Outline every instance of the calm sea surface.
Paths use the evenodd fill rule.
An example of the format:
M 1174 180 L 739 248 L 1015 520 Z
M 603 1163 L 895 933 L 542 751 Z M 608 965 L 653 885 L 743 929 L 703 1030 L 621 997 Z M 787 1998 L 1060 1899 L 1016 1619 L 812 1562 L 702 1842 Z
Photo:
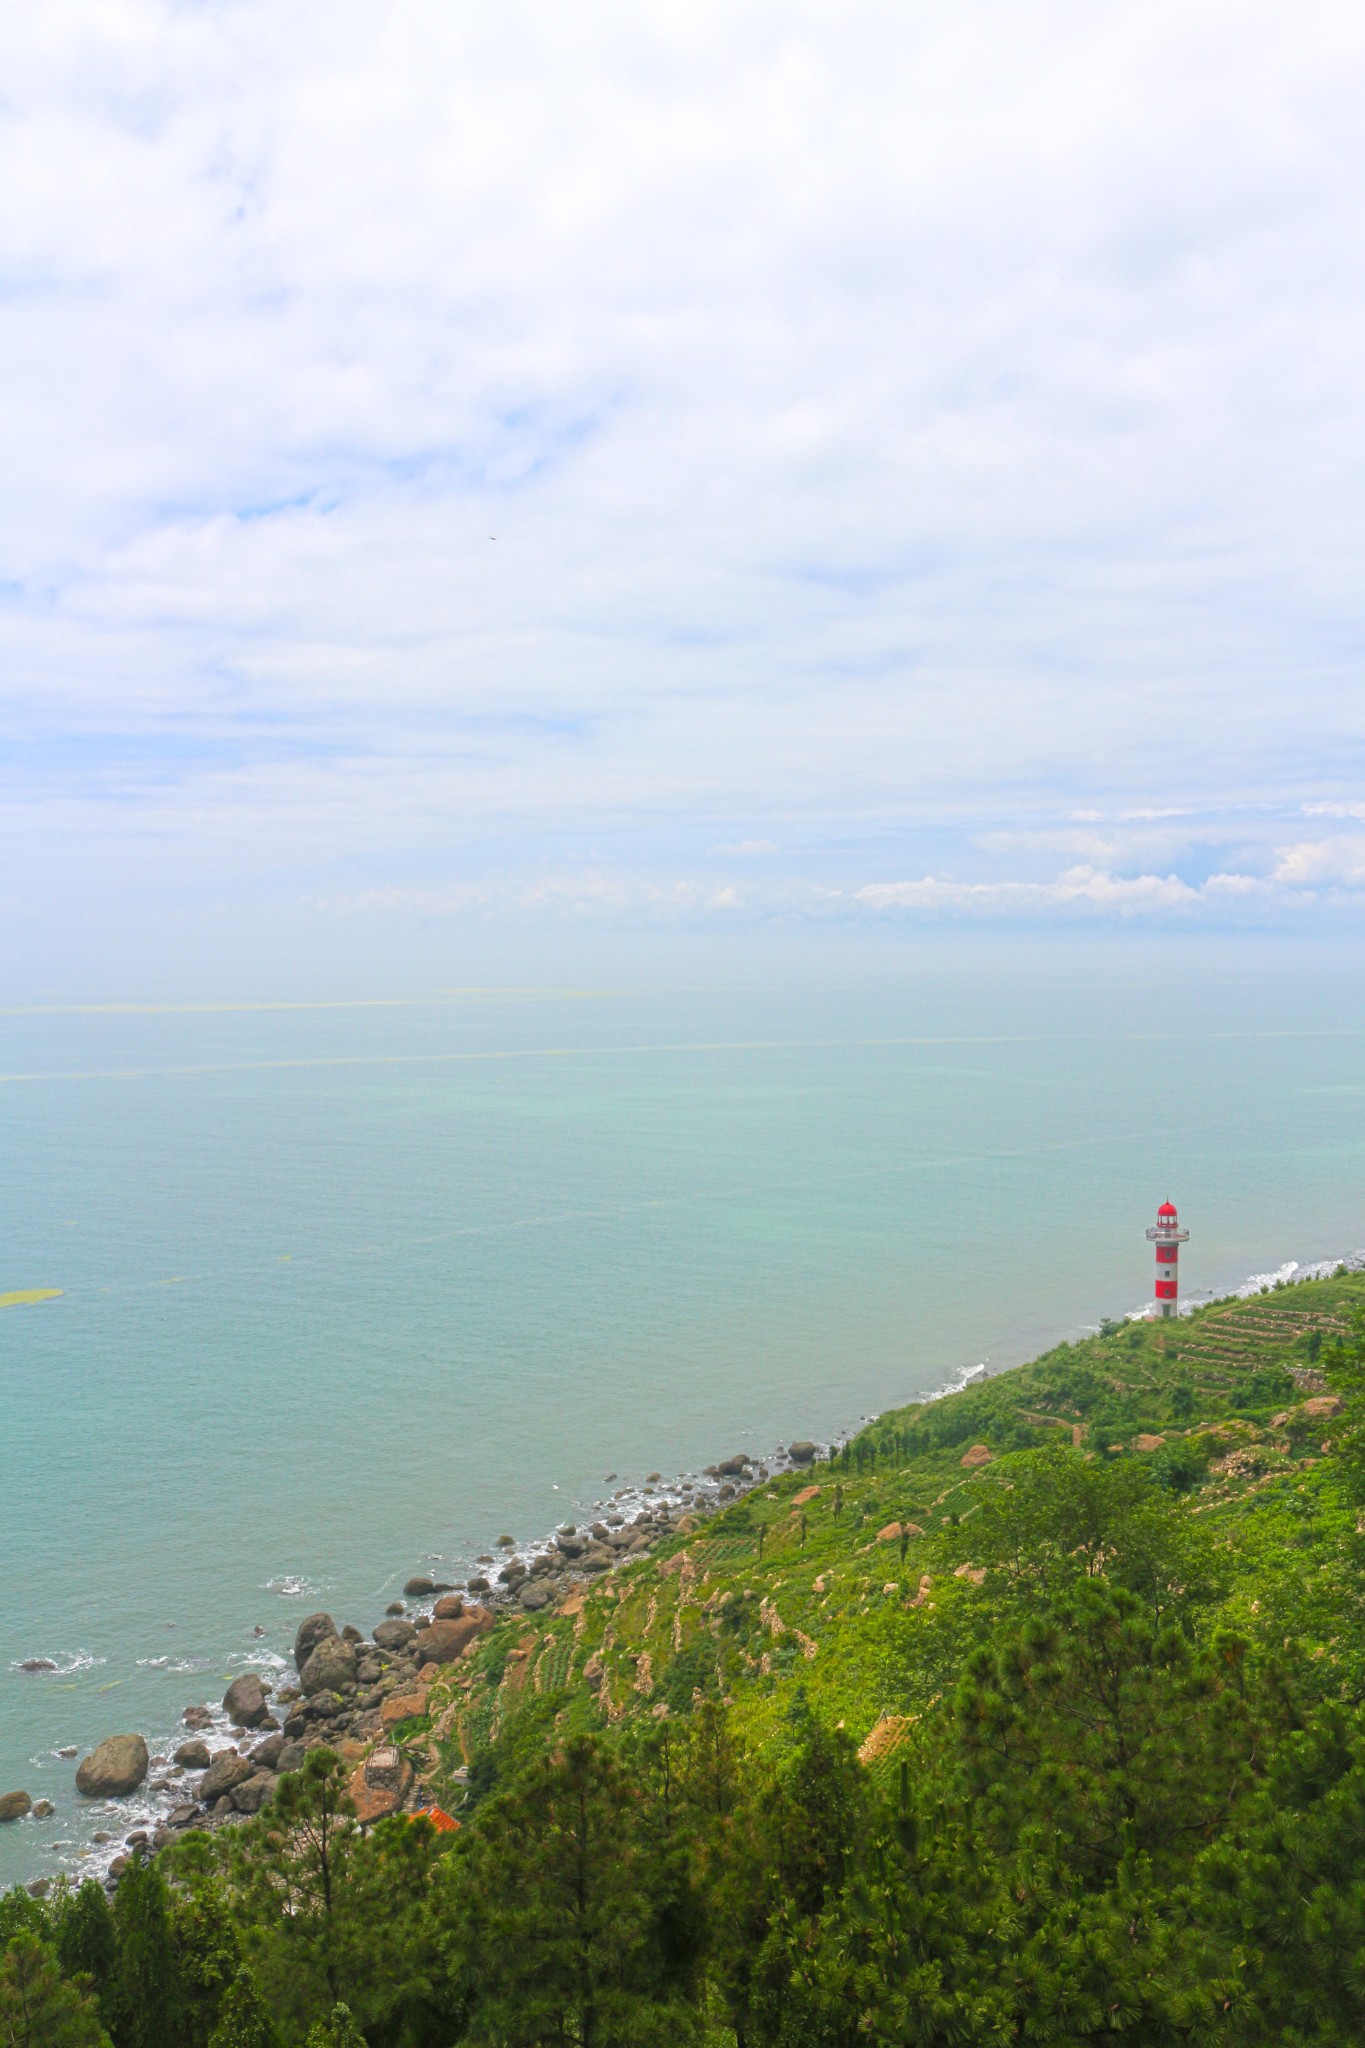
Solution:
M 1003 1367 L 1148 1295 L 1147 1222 L 1168 1194 L 1191 1228 L 1186 1283 L 1222 1291 L 1254 1270 L 1365 1245 L 1365 994 L 1318 966 L 1222 975 L 1187 960 L 1179 969 L 883 978 L 876 987 L 717 992 L 461 995 L 394 1006 L 0 1016 L 0 1291 L 56 1287 L 59 1299 L 0 1311 L 0 1785 L 53 1799 L 55 1818 L 0 1828 L 0 1884 L 73 1865 L 107 1813 L 82 1806 L 58 1749 L 135 1727 L 164 1747 L 189 1701 L 217 1699 L 233 1672 L 281 1655 L 312 1606 L 370 1626 L 411 1571 L 437 1562 L 454 1576 L 502 1530 L 530 1539 L 599 1496 L 607 1473 L 636 1478 L 839 1428 L 982 1361 Z M 52 1658 L 56 1673 L 22 1674 L 30 1657 Z

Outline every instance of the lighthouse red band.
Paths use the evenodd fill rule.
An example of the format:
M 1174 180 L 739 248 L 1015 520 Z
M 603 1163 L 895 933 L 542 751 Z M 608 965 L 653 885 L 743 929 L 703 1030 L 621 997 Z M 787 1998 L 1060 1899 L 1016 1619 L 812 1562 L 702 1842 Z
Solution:
M 1155 1226 L 1147 1228 L 1146 1237 L 1155 1244 L 1156 1269 L 1154 1314 L 1160 1318 L 1178 1314 L 1178 1255 L 1180 1243 L 1188 1239 L 1189 1231 L 1178 1227 L 1178 1215 L 1175 1206 L 1168 1201 L 1159 1207 Z

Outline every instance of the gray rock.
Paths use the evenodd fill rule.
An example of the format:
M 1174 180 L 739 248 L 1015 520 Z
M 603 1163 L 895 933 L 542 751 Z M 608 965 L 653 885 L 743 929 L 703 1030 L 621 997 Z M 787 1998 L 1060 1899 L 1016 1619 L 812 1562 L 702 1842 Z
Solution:
M 459 1594 L 450 1593 L 437 1600 L 434 1606 L 432 1618 L 436 1620 L 460 1619 L 465 1610 L 465 1602 Z
M 362 1632 L 352 1625 L 347 1624 L 341 1631 L 342 1640 L 349 1643 L 354 1647 L 362 1644 L 366 1640 Z
M 319 1641 L 301 1668 L 300 1679 L 304 1694 L 310 1698 L 325 1690 L 339 1690 L 342 1685 L 355 1684 L 357 1659 L 353 1647 L 335 1636 Z
M 286 1741 L 280 1752 L 276 1765 L 277 1772 L 281 1774 L 298 1770 L 302 1766 L 306 1756 L 306 1745 L 301 1741 Z
M 788 1446 L 787 1454 L 793 1463 L 804 1466 L 812 1463 L 817 1454 L 817 1445 L 807 1440 L 799 1440 Z
M 555 1537 L 556 1545 L 562 1555 L 571 1559 L 577 1559 L 584 1553 L 585 1543 L 575 1535 L 571 1535 L 561 1532 Z
M 4 1823 L 16 1821 L 28 1815 L 32 1809 L 31 1795 L 25 1790 L 16 1790 L 0 1796 L 0 1823 Z
M 485 1576 L 477 1575 L 469 1578 L 466 1583 L 469 1591 L 477 1593 L 487 1593 L 490 1589 L 490 1582 Z
M 199 1787 L 199 1795 L 204 1804 L 211 1806 L 254 1775 L 255 1768 L 251 1761 L 231 1750 L 219 1753 L 212 1761 Z
M 422 1576 L 415 1576 L 407 1581 L 403 1590 L 406 1597 L 423 1598 L 434 1594 L 437 1589 L 435 1580 Z
M 324 1641 L 337 1636 L 338 1632 L 330 1615 L 320 1611 L 305 1618 L 297 1631 L 294 1648 L 294 1659 L 300 1673 L 314 1650 Z
M 513 1587 L 527 1576 L 527 1567 L 518 1560 L 511 1560 L 497 1575 L 499 1583 Z
M 44 1876 L 29 1881 L 26 1889 L 29 1894 L 36 1899 L 41 1899 L 46 1897 L 50 1891 L 52 1881 Z
M 323 1690 L 311 1698 L 306 1704 L 304 1711 L 307 1718 L 316 1721 L 333 1720 L 344 1711 L 344 1702 L 340 1694 L 332 1690 Z M 294 1717 L 291 1716 L 285 1731 L 288 1736 L 292 1731 Z
M 558 1563 L 556 1558 L 548 1554 L 539 1554 L 532 1561 L 530 1574 L 534 1579 L 555 1573 L 558 1568 Z
M 248 1815 L 255 1815 L 274 1793 L 275 1779 L 273 1772 L 258 1772 L 232 1788 L 231 1797 L 234 1809 Z
M 286 1746 L 285 1736 L 281 1733 L 273 1733 L 252 1748 L 249 1754 L 251 1762 L 255 1765 L 258 1771 L 264 1769 L 274 1770 L 278 1768 L 279 1758 Z
M 54 1671 L 58 1668 L 53 1660 L 42 1657 L 33 1657 L 22 1660 L 19 1669 L 28 1674 L 40 1674 Z
M 268 1703 L 261 1679 L 256 1673 L 246 1673 L 233 1680 L 224 1695 L 223 1706 L 231 1722 L 238 1727 L 252 1728 L 258 1726 L 266 1717 L 269 1711 Z
M 173 1807 L 169 1817 L 169 1824 L 174 1828 L 183 1828 L 193 1825 L 197 1819 L 199 1810 L 195 1804 L 184 1803 Z
M 515 1547 L 515 1540 L 511 1535 L 503 1534 L 497 1540 L 496 1547 L 506 1549 Z
M 388 1604 L 386 1610 L 386 1614 L 390 1616 L 400 1616 L 405 1612 L 404 1603 L 400 1600 L 396 1600 Z
M 560 1526 L 557 1534 L 565 1536 L 572 1536 L 576 1534 L 576 1525 L 570 1524 L 565 1524 Z
M 735 1477 L 743 1475 L 752 1461 L 745 1455 L 739 1454 L 721 1461 L 715 1469 L 719 1475 L 727 1477 Z
M 539 1611 L 551 1605 L 554 1596 L 551 1588 L 541 1582 L 531 1579 L 522 1584 L 517 1593 L 517 1599 L 520 1606 L 529 1611 Z
M 357 1682 L 372 1687 L 383 1675 L 384 1665 L 372 1655 L 359 1660 L 357 1667 Z
M 32 1812 L 34 1817 L 39 1819 L 51 1817 L 56 1811 L 53 1802 L 45 1798 L 40 1798 L 33 1803 Z
M 373 1640 L 382 1649 L 392 1652 L 402 1650 L 412 1639 L 415 1633 L 414 1625 L 408 1620 L 391 1619 L 380 1623 L 374 1631 Z
M 145 1781 L 149 1767 L 149 1754 L 145 1741 L 137 1733 L 108 1737 L 79 1765 L 76 1775 L 77 1791 L 88 1797 L 126 1797 Z
M 206 1770 L 210 1766 L 211 1756 L 207 1745 L 203 1740 L 197 1739 L 182 1744 L 174 1753 L 174 1762 L 183 1768 L 198 1771 Z
M 206 1705 L 192 1705 L 185 1710 L 182 1717 L 184 1724 L 191 1729 L 204 1729 L 212 1726 L 212 1714 Z

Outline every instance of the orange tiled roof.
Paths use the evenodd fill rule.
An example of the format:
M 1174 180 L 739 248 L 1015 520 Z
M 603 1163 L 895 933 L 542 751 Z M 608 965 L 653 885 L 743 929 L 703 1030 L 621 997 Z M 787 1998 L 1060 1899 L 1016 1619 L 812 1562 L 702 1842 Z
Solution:
M 459 1829 L 460 1823 L 438 1806 L 431 1806 L 411 1815 L 410 1819 L 426 1818 L 437 1832 L 453 1832 Z

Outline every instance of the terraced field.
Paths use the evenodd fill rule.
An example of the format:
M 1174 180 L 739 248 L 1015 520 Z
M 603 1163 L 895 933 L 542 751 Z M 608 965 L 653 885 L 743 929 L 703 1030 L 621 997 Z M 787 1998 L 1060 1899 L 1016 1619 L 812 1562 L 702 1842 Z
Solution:
M 1290 1643 L 1296 1656 L 1320 1665 L 1325 1689 L 1339 1682 L 1336 1639 L 1345 1556 L 1358 1533 L 1333 1484 L 1331 1446 L 1336 1397 L 1327 1392 L 1320 1361 L 1365 1309 L 1365 1276 L 1349 1275 L 1210 1306 L 1176 1323 L 1118 1326 L 940 1401 L 888 1411 L 835 1459 L 756 1487 L 699 1528 L 569 1594 L 552 1613 L 504 1619 L 432 1694 L 428 1721 L 410 1732 L 430 1793 L 458 1811 L 532 1750 L 578 1728 L 687 1719 L 709 1698 L 728 1702 L 735 1739 L 754 1744 L 783 1739 L 798 1692 L 853 1735 L 869 1770 L 888 1778 L 916 1715 L 952 1684 L 976 1641 L 1043 1568 L 1038 1558 L 1001 1552 L 990 1505 L 1033 1464 L 1018 1454 L 1050 1446 L 1059 1486 L 1091 1460 L 1126 1464 L 1186 1502 L 1196 1567 L 1208 1575 L 1207 1622 Z

